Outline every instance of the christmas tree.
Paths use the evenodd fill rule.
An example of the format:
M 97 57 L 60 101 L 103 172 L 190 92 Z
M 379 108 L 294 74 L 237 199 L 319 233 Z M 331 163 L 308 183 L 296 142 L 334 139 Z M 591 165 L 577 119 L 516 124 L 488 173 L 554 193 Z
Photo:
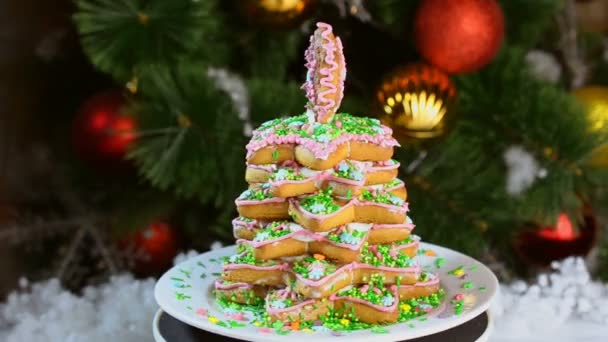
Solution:
M 77 0 L 72 11 L 73 24 L 55 41 L 72 33 L 76 42 L 63 50 L 71 58 L 57 57 L 57 49 L 40 49 L 46 71 L 63 86 L 48 90 L 52 94 L 71 91 L 71 100 L 51 105 L 59 114 L 49 126 L 51 147 L 62 170 L 53 195 L 41 202 L 49 203 L 60 197 L 61 208 L 44 206 L 47 224 L 74 225 L 79 233 L 64 250 L 71 257 L 81 242 L 93 243 L 110 271 L 127 266 L 112 258 L 131 244 L 148 254 L 148 260 L 135 262 L 135 269 L 148 274 L 154 265 L 166 265 L 179 246 L 206 249 L 213 240 L 232 241 L 232 220 L 235 216 L 234 200 L 245 186 L 244 147 L 256 127 L 276 117 L 302 115 L 307 102 L 300 89 L 305 70 L 301 61 L 316 21 L 329 22 L 344 42 L 348 73 L 341 110 L 353 116 L 374 116 L 392 129 L 401 146 L 395 152 L 419 234 L 429 241 L 462 251 L 487 262 L 506 263 L 511 271 L 518 262 L 542 264 L 568 254 L 586 254 L 592 246 L 600 246 L 600 266 L 608 269 L 606 242 L 597 238 L 608 185 L 606 138 L 608 67 L 605 22 L 589 21 L 586 1 L 465 0 L 373 1 L 351 0 L 227 1 L 157 0 Z M 36 232 L 35 225 L 26 219 L 15 223 Z M 57 265 L 61 275 L 69 273 L 68 260 Z M 527 253 L 542 248 L 544 257 Z M 14 235 L 10 229 L 2 229 L 0 234 Z

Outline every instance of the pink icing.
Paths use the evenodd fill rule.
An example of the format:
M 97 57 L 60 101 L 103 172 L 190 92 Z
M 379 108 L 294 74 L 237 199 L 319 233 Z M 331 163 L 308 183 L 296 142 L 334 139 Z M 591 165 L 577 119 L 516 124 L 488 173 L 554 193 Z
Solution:
M 414 229 L 415 225 L 413 223 L 409 223 L 405 222 L 406 223 L 392 224 L 373 224 L 371 229 L 396 229 L 405 228 L 410 230 L 410 231 Z
M 279 270 L 283 271 L 288 269 L 289 265 L 286 263 L 277 265 L 269 266 L 259 266 L 247 264 L 231 264 L 223 265 L 223 270 L 249 269 L 251 270 L 262 271 L 266 271 Z
M 320 178 L 321 172 L 319 175 L 303 179 L 304 180 L 289 180 L 273 181 L 269 181 L 270 185 L 275 187 L 279 187 L 288 184 L 304 184 L 309 182 L 318 180 Z
M 276 243 L 284 240 L 293 238 L 299 236 L 303 236 L 311 238 L 319 242 L 324 242 L 329 243 L 338 247 L 352 250 L 356 250 L 360 249 L 364 241 L 366 241 L 367 234 L 361 239 L 360 243 L 355 245 L 343 243 L 336 242 L 331 240 L 320 234 L 304 229 L 303 229 L 285 235 L 277 238 L 268 240 L 260 241 L 251 241 L 243 239 L 238 239 L 236 244 L 244 244 L 250 246 L 254 248 L 258 248 L 266 245 Z
M 234 201 L 237 206 L 250 205 L 266 204 L 271 203 L 281 203 L 286 201 L 286 198 L 275 197 L 262 200 L 242 200 L 238 199 Z
M 243 220 L 239 217 L 238 217 L 234 219 L 233 218 L 232 223 L 233 227 L 235 230 L 239 228 L 244 228 L 250 230 L 263 226 L 262 223 L 256 220 L 253 220 L 249 222 Z
M 418 282 L 414 284 L 410 285 L 400 285 L 399 289 L 400 288 L 417 287 L 429 286 L 438 284 L 440 280 L 438 279 L 440 278 L 435 275 L 432 275 L 434 276 L 430 279 L 424 282 Z
M 392 312 L 396 310 L 398 303 L 398 294 L 396 286 L 390 286 L 390 291 L 392 292 L 395 299 L 394 304 L 388 307 L 373 304 L 369 302 L 362 299 L 345 296 L 339 296 L 333 293 L 330 297 L 330 300 L 344 300 L 365 305 L 370 307 L 378 311 L 385 312 Z
M 356 186 L 363 186 L 365 182 L 365 181 L 364 177 L 363 179 L 359 181 L 355 180 L 347 179 L 328 174 L 325 178 L 327 180 L 331 182 L 341 183 L 344 184 Z
M 341 207 L 341 208 L 334 212 L 330 214 L 322 215 L 314 214 L 307 211 L 307 210 L 300 206 L 299 201 L 296 199 L 292 198 L 291 200 L 290 198 L 290 203 L 295 206 L 295 208 L 299 211 L 304 215 L 310 218 L 318 220 L 322 220 L 327 218 L 331 216 L 337 215 L 344 210 L 353 205 L 354 200 Z
M 396 246 L 392 246 L 397 250 L 400 250 L 410 248 L 415 246 L 419 246 L 419 242 L 418 240 L 414 240 L 413 242 L 403 245 Z
M 248 168 L 260 170 L 267 172 L 271 172 L 275 170 L 276 168 L 276 164 L 265 164 L 261 165 L 251 164 L 247 163 L 246 166 Z
M 388 168 L 390 169 L 395 168 L 400 166 L 400 163 L 394 160 L 388 160 L 384 161 L 376 161 L 373 166 L 371 167 L 375 169 L 384 168 Z
M 243 289 L 251 289 L 253 286 L 250 284 L 242 282 L 233 283 L 229 284 L 223 284 L 220 280 L 216 280 L 215 283 L 215 288 L 219 290 L 224 290 Z
M 341 144 L 352 141 L 357 141 L 366 142 L 385 147 L 390 147 L 399 146 L 399 143 L 390 135 L 379 134 L 374 136 L 367 134 L 357 134 L 345 133 L 332 140 L 327 143 L 318 142 L 310 138 L 302 137 L 296 134 L 290 134 L 282 136 L 278 136 L 272 132 L 258 139 L 252 139 L 246 146 L 248 159 L 252 154 L 258 150 L 271 145 L 289 144 L 301 145 L 310 151 L 315 158 L 325 159 L 338 148 Z
M 408 202 L 404 202 L 403 206 L 399 206 L 381 203 L 377 203 L 369 201 L 365 201 L 353 200 L 354 204 L 354 205 L 359 206 L 375 206 L 380 207 L 394 211 L 407 212 L 409 211 L 409 207 Z
M 305 51 L 306 66 L 308 69 L 307 80 L 302 87 L 305 91 L 310 104 L 309 108 L 316 114 L 316 121 L 324 123 L 330 121 L 335 111 L 341 102 L 343 95 L 343 85 L 346 73 L 344 62 L 343 48 L 340 39 L 336 37 L 335 44 L 331 39 L 332 27 L 325 23 L 317 23 L 317 29 L 310 39 L 310 47 Z M 338 71 L 339 82 L 337 88 L 334 82 L 334 73 Z M 325 57 L 323 61 L 316 60 L 319 54 L 320 56 L 321 50 L 325 53 Z M 319 87 L 325 87 L 328 89 L 319 93 Z M 330 67 L 320 68 L 321 63 L 329 65 Z M 316 85 L 318 74 L 321 78 Z M 332 95 L 337 95 L 336 100 L 332 99 Z
M 293 306 L 282 309 L 273 309 L 273 308 L 269 306 L 268 299 L 266 302 L 266 311 L 271 315 L 275 315 L 299 309 L 307 305 L 311 304 L 315 302 L 315 299 L 310 299 Z
M 366 294 L 369 288 L 369 285 L 365 284 L 367 285 L 365 285 L 360 288 L 360 292 L 363 294 Z
M 300 281 L 307 286 L 314 287 L 322 286 L 324 284 L 342 275 L 343 272 L 347 271 L 351 271 L 355 269 L 373 269 L 383 271 L 399 273 L 420 273 L 420 266 L 414 266 L 402 268 L 397 268 L 382 266 L 375 266 L 353 262 L 343 266 L 338 269 L 332 274 L 326 276 L 318 280 L 312 280 L 305 278 L 297 273 L 293 273 L 298 279 Z

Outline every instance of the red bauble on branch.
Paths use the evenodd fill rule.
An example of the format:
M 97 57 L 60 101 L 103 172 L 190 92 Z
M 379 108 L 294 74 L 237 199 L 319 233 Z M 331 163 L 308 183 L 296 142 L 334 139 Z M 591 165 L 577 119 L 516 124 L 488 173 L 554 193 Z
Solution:
M 109 91 L 94 95 L 84 103 L 76 117 L 73 126 L 73 145 L 80 158 L 90 166 L 98 170 L 106 172 L 115 172 L 129 168 L 130 164 L 125 161 L 126 153 L 136 137 L 136 120 L 125 112 L 125 99 L 120 91 Z
M 147 275 L 164 271 L 170 267 L 174 258 L 178 252 L 178 235 L 175 229 L 165 222 L 160 221 L 151 224 L 142 230 L 131 233 L 121 240 L 121 245 L 134 253 L 132 269 L 135 273 L 142 275 Z
M 572 221 L 565 212 L 560 214 L 554 227 L 540 227 L 536 225 L 530 225 L 520 233 L 516 235 L 513 243 L 515 250 L 522 260 L 528 263 L 541 266 L 549 265 L 553 260 L 560 260 L 570 256 L 583 256 L 587 255 L 596 242 L 598 230 L 597 221 L 590 208 L 585 207 L 582 222 Z
M 477 70 L 490 62 L 499 50 L 503 39 L 504 29 L 504 17 L 501 9 L 495 0 L 423 0 L 416 14 L 415 21 L 415 38 L 418 51 L 428 62 L 449 73 L 465 73 Z

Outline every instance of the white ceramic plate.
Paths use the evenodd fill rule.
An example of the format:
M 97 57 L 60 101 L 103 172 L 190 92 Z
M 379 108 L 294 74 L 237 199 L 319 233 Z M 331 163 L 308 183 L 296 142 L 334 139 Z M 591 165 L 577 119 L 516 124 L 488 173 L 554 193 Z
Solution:
M 313 337 L 317 341 L 326 341 L 333 340 L 337 337 L 347 337 L 348 341 L 390 341 L 410 339 L 440 332 L 461 324 L 475 317 L 488 309 L 498 289 L 498 281 L 492 272 L 484 265 L 472 258 L 452 250 L 427 243 L 421 243 L 420 248 L 422 253 L 417 258 L 424 269 L 438 274 L 441 280 L 441 285 L 446 292 L 445 304 L 426 315 L 403 323 L 386 326 L 382 334 L 368 329 L 350 332 L 314 331 L 305 332 L 299 331 L 288 332 L 288 336 L 276 333 L 275 330 L 257 327 L 247 321 L 240 321 L 235 324 L 228 314 L 223 312 L 212 295 L 213 283 L 221 273 L 222 257 L 234 254 L 236 247 L 232 246 L 205 253 L 184 262 L 167 271 L 158 281 L 155 288 L 155 298 L 162 310 L 179 320 L 188 324 L 213 333 L 249 341 L 283 341 L 287 338 L 294 342 L 306 341 Z M 462 313 L 456 314 L 450 300 L 461 293 L 463 308 Z M 451 272 L 460 267 L 465 272 Z

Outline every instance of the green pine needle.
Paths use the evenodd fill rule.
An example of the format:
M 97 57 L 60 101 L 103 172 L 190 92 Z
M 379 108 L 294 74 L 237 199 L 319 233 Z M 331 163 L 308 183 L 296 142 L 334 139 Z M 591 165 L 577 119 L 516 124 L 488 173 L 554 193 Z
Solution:
M 78 11 L 74 16 L 85 52 L 99 69 L 110 74 L 120 81 L 127 81 L 143 66 L 150 64 L 168 65 L 196 49 L 210 39 L 217 31 L 217 20 L 211 14 L 216 1 L 208 0 L 203 1 L 181 0 L 151 0 L 147 1 L 129 0 L 77 0 Z
M 242 134 L 242 123 L 238 117 L 228 96 L 216 88 L 215 84 L 205 76 L 205 69 L 203 65 L 187 66 L 181 65 L 173 73 L 163 69 L 150 70 L 146 81 L 147 87 L 143 89 L 143 97 L 137 109 L 140 120 L 140 139 L 129 155 L 139 165 L 141 173 L 155 186 L 163 190 L 171 189 L 180 196 L 187 198 L 198 198 L 201 202 L 213 204 L 225 210 L 233 210 L 233 200 L 243 185 L 244 138 Z

